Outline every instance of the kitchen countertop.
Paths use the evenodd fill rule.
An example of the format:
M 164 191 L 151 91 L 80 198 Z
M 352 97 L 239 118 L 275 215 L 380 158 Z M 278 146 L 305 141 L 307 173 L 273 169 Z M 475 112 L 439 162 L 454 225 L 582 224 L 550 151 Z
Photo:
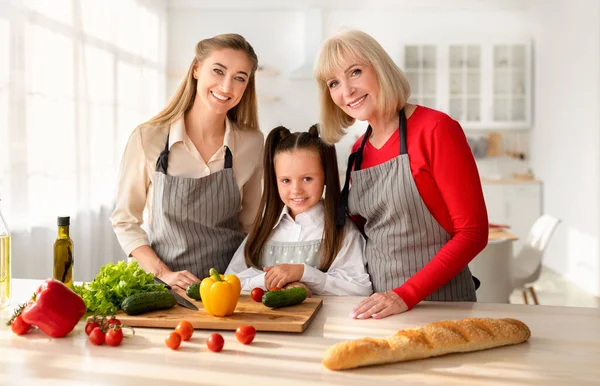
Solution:
M 509 178 L 504 177 L 506 178 L 481 178 L 482 185 L 483 184 L 540 184 L 541 182 L 540 180 L 532 179 Z
M 379 320 L 353 320 L 348 317 L 349 310 L 361 299 L 356 297 L 324 297 L 324 304 L 307 330 L 303 334 L 259 332 L 252 344 L 245 346 L 237 342 L 233 332 L 221 331 L 225 339 L 224 351 L 212 354 L 206 347 L 205 340 L 214 331 L 196 330 L 190 342 L 183 342 L 179 350 L 173 351 L 165 346 L 164 339 L 169 330 L 136 328 L 135 336 L 124 340 L 120 347 L 94 346 L 88 342 L 81 322 L 69 336 L 59 339 L 48 338 L 39 330 L 20 337 L 13 334 L 5 324 L 12 307 L 0 311 L 0 385 L 151 385 L 290 385 L 310 384 L 377 385 L 393 384 L 488 385 L 513 385 L 596 384 L 600 378 L 600 309 L 478 303 L 449 303 L 425 302 L 409 312 Z M 328 371 L 319 361 L 327 347 L 342 340 L 361 338 L 366 336 L 383 337 L 401 329 L 446 319 L 458 319 L 467 317 L 514 317 L 528 324 L 533 333 L 531 339 L 523 344 L 483 351 L 339 372 Z M 40 282 L 33 280 L 13 280 L 13 305 L 26 300 Z
M 488 239 L 489 241 L 494 240 L 508 239 L 514 241 L 518 240 L 519 238 L 515 235 L 509 231 L 505 229 L 498 229 L 490 228 L 489 230 Z

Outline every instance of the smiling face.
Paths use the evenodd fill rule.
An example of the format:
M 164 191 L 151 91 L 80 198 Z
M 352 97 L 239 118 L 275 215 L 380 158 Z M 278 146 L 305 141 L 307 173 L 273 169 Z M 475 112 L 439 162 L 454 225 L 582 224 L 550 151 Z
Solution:
M 331 76 L 327 78 L 326 83 L 333 102 L 352 118 L 363 121 L 367 121 L 374 117 L 377 113 L 377 99 L 379 95 L 380 88 L 376 73 L 372 65 L 363 63 L 353 60 L 347 60 Z
M 319 152 L 313 149 L 294 149 L 296 150 L 281 152 L 276 154 L 274 160 L 274 164 L 278 190 L 280 197 L 283 202 L 290 210 L 290 214 L 293 218 L 297 215 L 306 211 L 311 208 L 319 202 L 323 194 L 325 177 L 324 171 Z
M 221 115 L 225 114 L 239 103 L 246 89 L 252 68 L 252 63 L 246 54 L 242 51 L 230 49 L 215 50 L 201 63 L 194 69 L 194 76 L 197 80 L 197 87 L 196 100 L 216 114 Z

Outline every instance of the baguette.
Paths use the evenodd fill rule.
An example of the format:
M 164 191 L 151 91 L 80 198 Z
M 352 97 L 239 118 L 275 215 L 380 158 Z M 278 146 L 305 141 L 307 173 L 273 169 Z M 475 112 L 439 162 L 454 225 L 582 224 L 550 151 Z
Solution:
M 530 329 L 521 321 L 513 319 L 472 318 L 452 321 L 441 321 L 418 327 L 402 330 L 391 336 L 381 339 L 367 338 L 337 343 L 328 349 L 323 358 L 322 362 L 325 367 L 332 370 L 341 370 L 365 366 L 407 361 L 463 352 L 468 352 L 521 343 L 530 338 L 531 334 Z

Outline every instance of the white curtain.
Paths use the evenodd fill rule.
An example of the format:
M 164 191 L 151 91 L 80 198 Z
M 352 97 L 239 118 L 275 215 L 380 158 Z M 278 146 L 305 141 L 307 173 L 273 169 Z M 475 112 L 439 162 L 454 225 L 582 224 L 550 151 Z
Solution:
M 122 151 L 131 131 L 139 124 L 158 112 L 165 102 L 166 5 L 164 0 L 15 0 L 0 4 L 0 184 L 1 210 L 12 232 L 13 241 L 12 254 L 13 278 L 47 278 L 52 276 L 52 248 L 56 235 L 56 216 L 71 216 L 71 236 L 74 240 L 75 280 L 91 280 L 103 264 L 125 258 L 110 227 L 109 216 L 113 208 L 116 179 Z

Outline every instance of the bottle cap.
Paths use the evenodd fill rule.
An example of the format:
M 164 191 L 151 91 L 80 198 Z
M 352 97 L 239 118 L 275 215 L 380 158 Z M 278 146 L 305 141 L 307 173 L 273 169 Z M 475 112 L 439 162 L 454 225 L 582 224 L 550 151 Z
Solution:
M 68 216 L 66 217 L 58 217 L 57 220 L 57 225 L 60 226 L 69 226 L 70 224 L 70 217 Z

